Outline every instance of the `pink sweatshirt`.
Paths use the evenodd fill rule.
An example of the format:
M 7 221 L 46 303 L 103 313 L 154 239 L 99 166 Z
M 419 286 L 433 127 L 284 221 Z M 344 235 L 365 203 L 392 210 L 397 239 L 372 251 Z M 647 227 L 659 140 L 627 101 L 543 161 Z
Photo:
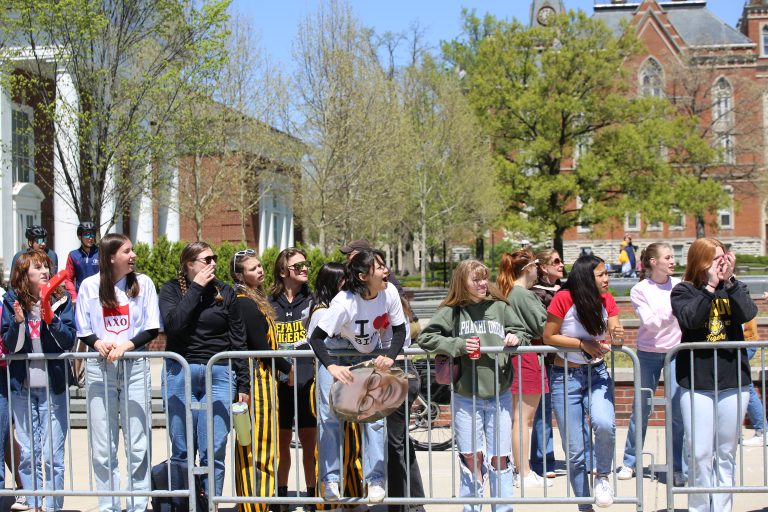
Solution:
M 637 336 L 637 350 L 649 352 L 664 353 L 681 342 L 681 332 L 677 320 L 673 315 L 670 298 L 672 288 L 680 282 L 679 278 L 671 277 L 665 284 L 656 283 L 650 279 L 644 279 L 631 289 L 630 298 L 636 313 L 641 321 Z

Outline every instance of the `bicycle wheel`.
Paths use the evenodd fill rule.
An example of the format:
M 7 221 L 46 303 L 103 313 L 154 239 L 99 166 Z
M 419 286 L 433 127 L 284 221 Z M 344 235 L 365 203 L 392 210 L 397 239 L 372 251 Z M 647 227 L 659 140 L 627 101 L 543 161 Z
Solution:
M 409 432 L 410 439 L 416 449 L 424 451 L 430 449 L 438 451 L 451 447 L 453 443 L 453 435 L 450 412 L 444 412 L 439 404 L 433 402 L 429 405 L 420 393 L 411 406 Z

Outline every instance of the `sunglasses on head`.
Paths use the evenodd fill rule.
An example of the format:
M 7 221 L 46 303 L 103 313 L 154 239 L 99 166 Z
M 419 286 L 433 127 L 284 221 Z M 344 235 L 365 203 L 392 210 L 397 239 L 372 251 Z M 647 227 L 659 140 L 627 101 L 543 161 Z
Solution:
M 256 255 L 256 251 L 252 249 L 244 249 L 246 250 L 241 250 L 236 252 L 233 259 L 233 272 L 237 273 L 236 268 L 236 263 L 238 258 L 247 257 Z
M 302 271 L 306 268 L 307 269 L 311 268 L 311 263 L 308 261 L 302 261 L 288 266 L 289 269 L 293 269 L 296 273 L 298 273 Z
M 200 261 L 206 263 L 206 264 L 210 264 L 217 261 L 217 255 L 213 254 L 215 255 L 211 255 L 199 258 L 196 258 L 197 261 Z

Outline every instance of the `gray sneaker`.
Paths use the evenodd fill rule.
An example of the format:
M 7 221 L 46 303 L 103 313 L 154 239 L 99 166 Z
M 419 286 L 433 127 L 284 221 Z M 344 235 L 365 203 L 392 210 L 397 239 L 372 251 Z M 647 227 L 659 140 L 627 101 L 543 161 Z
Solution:
M 26 496 L 16 496 L 14 504 L 10 508 L 11 511 L 24 511 L 31 510 L 27 503 Z

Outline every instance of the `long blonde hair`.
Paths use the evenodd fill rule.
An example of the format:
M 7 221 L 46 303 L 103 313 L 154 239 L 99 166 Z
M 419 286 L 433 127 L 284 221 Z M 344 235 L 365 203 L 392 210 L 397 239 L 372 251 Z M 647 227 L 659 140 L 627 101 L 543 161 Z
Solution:
M 473 259 L 469 259 L 460 262 L 452 274 L 447 296 L 442 302 L 440 306 L 456 306 L 463 307 L 472 303 L 472 296 L 468 290 L 467 283 L 470 278 L 475 279 L 488 279 L 490 273 L 488 267 L 478 260 Z M 508 301 L 495 285 L 489 282 L 488 287 L 488 293 L 485 297 L 489 300 L 498 300 L 508 303 Z

